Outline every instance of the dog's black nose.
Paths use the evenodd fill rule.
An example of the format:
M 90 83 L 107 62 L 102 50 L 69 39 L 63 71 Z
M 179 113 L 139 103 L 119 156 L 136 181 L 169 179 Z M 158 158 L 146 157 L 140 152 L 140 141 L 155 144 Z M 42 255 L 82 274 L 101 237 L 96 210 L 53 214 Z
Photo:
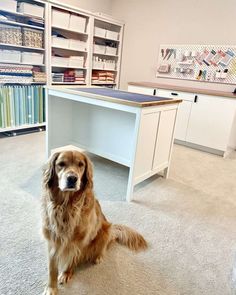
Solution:
M 76 176 L 71 176 L 73 175 L 67 177 L 67 187 L 70 188 L 74 188 L 76 183 L 78 179 Z

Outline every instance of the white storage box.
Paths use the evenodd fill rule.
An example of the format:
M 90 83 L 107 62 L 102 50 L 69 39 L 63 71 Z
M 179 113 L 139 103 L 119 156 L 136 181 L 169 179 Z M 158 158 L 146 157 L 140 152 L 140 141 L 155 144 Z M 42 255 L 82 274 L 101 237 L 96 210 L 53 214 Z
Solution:
M 69 66 L 72 67 L 79 68 L 83 68 L 84 66 L 84 57 L 82 56 L 70 56 L 69 61 Z
M 93 60 L 93 69 L 104 69 L 104 62 L 103 61 L 99 61 Z
M 119 34 L 119 33 L 113 31 L 107 30 L 106 33 L 106 38 L 114 40 L 118 40 Z
M 69 58 L 63 57 L 52 56 L 51 62 L 52 60 L 52 66 L 58 66 L 67 67 L 69 64 Z
M 3 0 L 5 1 L 1 1 L 1 9 L 4 10 L 12 12 L 16 12 L 17 10 L 17 2 L 13 0 Z
M 20 51 L 8 50 L 0 50 L 0 60 L 1 62 L 14 63 L 20 63 L 21 61 L 21 53 Z
M 106 54 L 115 55 L 117 54 L 117 48 L 108 46 L 106 46 L 106 51 L 105 52 Z
M 70 14 L 66 12 L 64 12 L 57 10 L 52 10 L 52 26 L 61 28 L 65 28 L 68 29 L 69 27 L 70 18 Z
M 87 49 L 87 43 L 83 41 L 71 39 L 69 41 L 69 48 L 75 50 L 82 51 L 86 51 Z
M 94 53 L 103 54 L 105 54 L 106 48 L 106 46 L 97 44 L 94 44 Z
M 53 47 L 64 48 L 69 48 L 69 46 L 70 40 L 65 38 L 54 36 L 52 36 L 52 45 Z
M 103 37 L 103 39 L 106 35 L 106 30 L 102 28 L 98 27 L 95 26 L 94 31 L 94 35 L 99 37 Z
M 30 15 L 42 18 L 44 17 L 44 7 L 37 5 L 21 2 L 18 6 L 18 12 L 22 12 L 21 13 Z
M 85 17 L 81 17 L 73 14 L 70 15 L 69 27 L 71 30 L 84 33 L 85 32 L 86 24 L 86 19 Z
M 43 64 L 43 56 L 44 58 L 43 54 L 39 53 L 29 52 L 22 52 L 21 57 L 21 62 L 24 64 L 41 65 Z
M 107 70 L 115 70 L 116 69 L 116 65 L 115 61 L 105 61 L 104 64 L 104 69 Z

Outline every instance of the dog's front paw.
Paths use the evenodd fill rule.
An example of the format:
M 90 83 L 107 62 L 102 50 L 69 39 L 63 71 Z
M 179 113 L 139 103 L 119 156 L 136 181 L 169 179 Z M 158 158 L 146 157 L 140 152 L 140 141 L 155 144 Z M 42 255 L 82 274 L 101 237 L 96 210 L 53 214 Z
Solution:
M 101 264 L 99 263 L 103 262 L 103 260 L 104 260 L 102 255 L 100 256 L 98 256 L 94 261 L 95 264 Z
M 58 289 L 56 288 L 46 287 L 44 291 L 43 295 L 58 295 Z
M 73 274 L 73 271 L 64 271 L 66 272 L 62 272 L 59 277 L 58 279 L 59 283 L 60 284 L 64 284 L 68 282 L 70 282 L 68 281 L 72 278 Z

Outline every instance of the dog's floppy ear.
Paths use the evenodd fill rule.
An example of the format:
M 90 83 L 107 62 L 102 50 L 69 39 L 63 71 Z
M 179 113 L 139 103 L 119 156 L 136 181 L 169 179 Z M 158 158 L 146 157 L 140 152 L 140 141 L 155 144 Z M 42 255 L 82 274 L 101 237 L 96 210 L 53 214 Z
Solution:
M 47 188 L 51 188 L 54 175 L 55 175 L 55 163 L 60 153 L 59 152 L 55 152 L 57 153 L 52 154 L 48 160 L 43 170 L 43 185 Z
M 93 167 L 91 162 L 89 158 L 85 155 L 84 154 L 86 165 L 84 175 L 84 179 L 85 189 L 89 188 L 92 189 L 93 187 Z

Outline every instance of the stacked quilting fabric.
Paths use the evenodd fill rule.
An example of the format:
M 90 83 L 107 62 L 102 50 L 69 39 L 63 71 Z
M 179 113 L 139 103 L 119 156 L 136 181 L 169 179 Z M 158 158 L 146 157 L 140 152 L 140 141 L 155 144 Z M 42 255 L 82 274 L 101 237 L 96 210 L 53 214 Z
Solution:
M 85 75 L 84 77 L 85 72 L 82 70 L 75 70 L 75 82 L 80 83 L 85 83 Z
M 112 72 L 106 71 L 102 71 L 94 70 L 92 74 L 92 83 L 97 84 L 95 83 L 100 84 L 104 84 L 115 83 L 115 74 Z
M 47 79 L 46 74 L 45 72 L 41 72 L 41 69 L 38 67 L 34 67 L 33 70 L 33 81 L 39 83 L 46 83 Z
M 0 83 L 29 83 L 33 82 L 33 75 L 32 71 L 33 67 L 31 66 L 17 65 L 11 66 L 13 65 L 0 65 Z
M 67 83 L 75 83 L 80 84 L 78 83 L 84 84 L 85 82 L 85 74 L 84 70 L 67 70 L 63 73 L 54 73 L 52 74 L 52 78 L 53 82 L 58 82 L 58 83 L 62 82 Z

